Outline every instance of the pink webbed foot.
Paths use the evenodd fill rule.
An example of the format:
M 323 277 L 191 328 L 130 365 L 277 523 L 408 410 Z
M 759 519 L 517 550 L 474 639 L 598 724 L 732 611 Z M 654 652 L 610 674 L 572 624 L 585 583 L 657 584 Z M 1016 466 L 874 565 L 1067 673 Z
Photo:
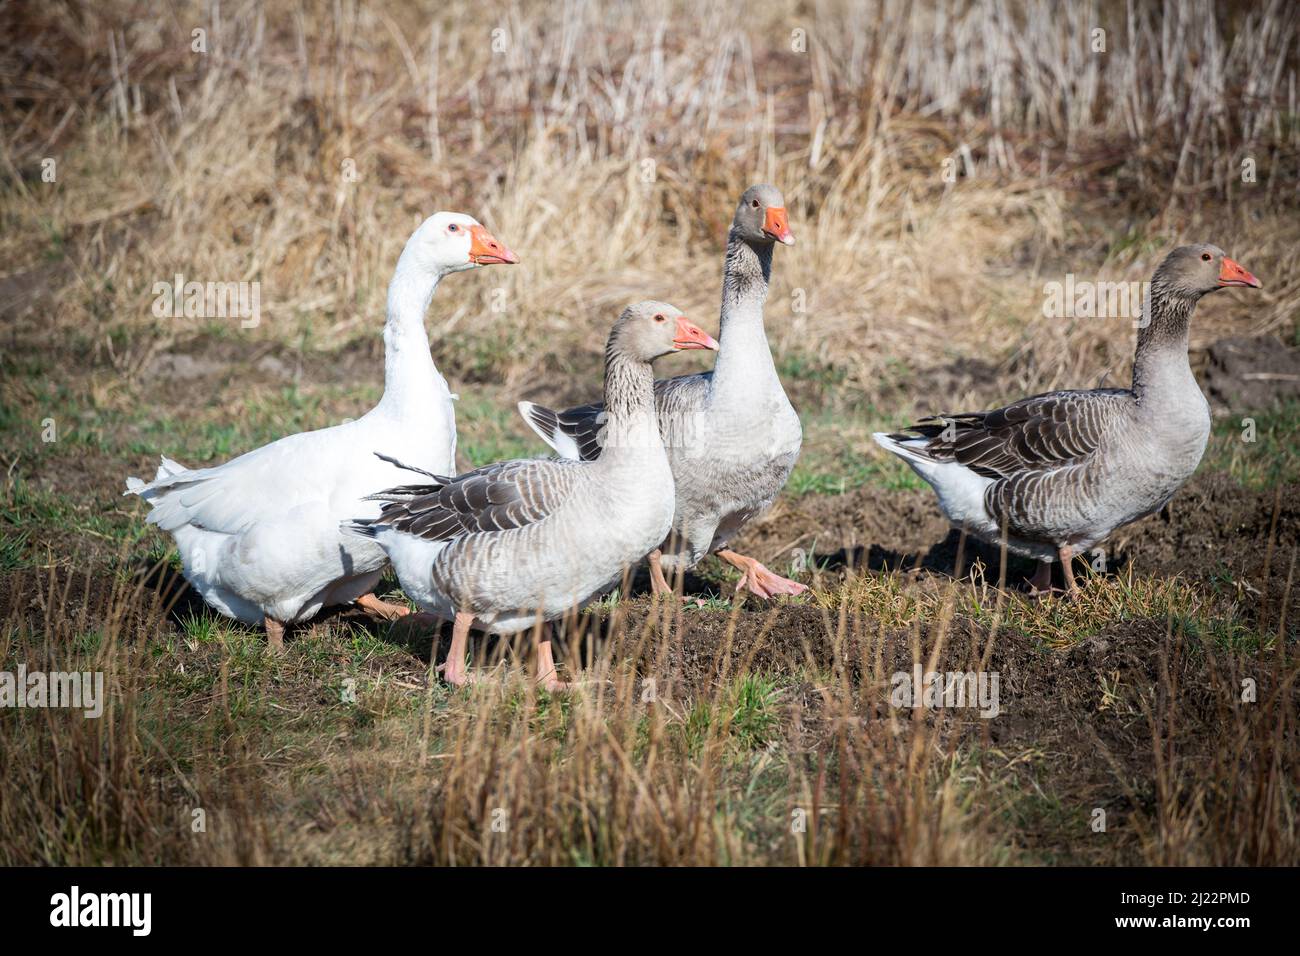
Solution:
M 742 574 L 736 590 L 746 589 L 757 596 L 765 599 L 784 594 L 789 595 L 798 595 L 808 590 L 808 586 L 776 574 L 756 560 L 729 550 L 718 551 L 719 556 L 741 570 Z

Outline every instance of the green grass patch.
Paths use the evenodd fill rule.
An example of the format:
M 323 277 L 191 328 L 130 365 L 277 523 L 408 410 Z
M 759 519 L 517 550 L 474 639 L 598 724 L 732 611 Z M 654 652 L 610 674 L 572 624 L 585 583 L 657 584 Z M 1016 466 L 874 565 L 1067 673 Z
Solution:
M 514 404 L 501 402 L 500 396 L 486 396 L 479 390 L 472 396 L 462 398 L 456 405 L 457 425 L 460 436 L 458 448 L 472 469 L 499 461 L 544 456 L 550 453 L 550 449 L 527 426 L 519 415 Z
M 1281 483 L 1300 483 L 1300 401 L 1291 400 L 1272 409 L 1231 416 L 1215 422 L 1201 468 L 1206 470 L 1225 471 L 1241 484 L 1252 489 L 1269 488 Z

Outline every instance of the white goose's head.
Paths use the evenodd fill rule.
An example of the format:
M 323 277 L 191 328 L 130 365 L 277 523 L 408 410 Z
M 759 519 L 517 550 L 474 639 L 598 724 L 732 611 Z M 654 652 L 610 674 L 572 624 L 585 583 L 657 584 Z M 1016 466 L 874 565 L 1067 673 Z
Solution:
M 407 248 L 421 267 L 439 275 L 462 271 L 484 265 L 518 263 L 518 257 L 474 218 L 466 214 L 442 211 L 430 216 L 417 228 L 408 241 Z

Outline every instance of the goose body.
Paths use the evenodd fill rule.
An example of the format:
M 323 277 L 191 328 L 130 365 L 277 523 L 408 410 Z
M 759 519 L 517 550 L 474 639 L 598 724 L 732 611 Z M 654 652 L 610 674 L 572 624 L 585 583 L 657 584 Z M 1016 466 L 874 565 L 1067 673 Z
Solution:
M 1005 522 L 1010 551 L 1045 561 L 1055 561 L 1062 546 L 1069 545 L 1076 553 L 1090 549 L 1120 527 L 1161 509 L 1194 472 L 1205 449 L 1211 425 L 1208 406 L 1198 389 L 1179 411 L 1180 422 L 1168 428 L 1154 427 L 1134 391 L 1110 389 L 1090 391 L 1061 391 L 1034 396 L 993 412 L 954 415 L 913 427 L 921 436 L 877 434 L 876 441 L 905 460 L 933 487 L 948 520 L 991 543 L 999 543 Z M 955 424 L 955 438 L 946 442 L 942 435 L 949 422 Z
M 361 419 L 330 428 L 288 436 L 216 467 L 190 470 L 165 457 L 153 482 L 148 484 L 130 478 L 127 489 L 152 503 L 148 521 L 173 534 L 187 580 L 207 603 L 225 615 L 254 625 L 268 618 L 286 624 L 308 620 L 323 607 L 351 602 L 373 591 L 388 559 L 374 542 L 356 542 L 339 534 L 338 524 L 347 517 L 378 513 L 378 505 L 363 499 L 401 474 L 389 463 L 354 452 L 374 442 L 437 468 L 449 469 L 454 459 L 454 419 L 448 414 L 434 415 L 427 432 L 416 437 L 397 420 L 376 409 Z
M 654 391 L 661 432 L 676 483 L 675 517 L 671 533 L 660 542 L 664 569 L 691 568 L 708 554 L 726 546 L 749 520 L 767 510 L 784 486 L 798 457 L 802 436 L 800 420 L 781 389 L 747 400 L 714 387 L 715 372 L 657 380 Z M 558 413 L 539 405 L 522 401 L 518 406 L 527 423 L 563 458 L 599 459 L 605 406 L 595 403 Z
M 754 186 L 741 197 L 729 236 L 724 267 L 719 356 L 714 371 L 656 381 L 654 391 L 660 426 L 677 487 L 672 530 L 649 556 L 656 593 L 668 589 L 661 569 L 673 572 L 690 568 L 714 551 L 742 571 L 741 585 L 764 597 L 779 593 L 799 593 L 805 586 L 773 574 L 753 559 L 728 550 L 729 543 L 749 521 L 767 510 L 785 485 L 800 453 L 802 425 L 780 382 L 764 330 L 763 307 L 767 296 L 774 242 L 793 243 L 782 196 L 772 186 Z M 603 404 L 595 403 L 559 412 L 525 401 L 519 410 L 531 427 L 561 456 L 594 461 L 602 454 Z
M 716 348 L 718 344 L 665 303 L 645 302 L 627 309 L 614 328 L 607 351 L 605 395 L 609 410 L 605 451 L 597 460 L 531 459 L 496 463 L 454 478 L 425 473 L 426 482 L 391 488 L 372 497 L 384 504 L 378 516 L 346 523 L 345 530 L 374 540 L 389 556 L 405 591 L 430 615 L 457 621 L 447 678 L 462 683 L 464 643 L 471 620 L 480 628 L 498 634 L 513 634 L 577 609 L 615 584 L 629 566 L 639 562 L 670 530 L 674 508 L 673 474 L 661 439 L 653 393 L 652 357 L 684 348 Z
M 191 470 L 164 456 L 153 482 L 129 478 L 126 490 L 150 503 L 149 522 L 174 535 L 187 581 L 219 612 L 248 623 L 265 623 L 273 644 L 279 644 L 283 625 L 308 620 L 324 606 L 368 599 L 370 607 L 385 607 L 371 594 L 388 559 L 378 543 L 342 533 L 338 525 L 347 518 L 377 516 L 380 506 L 366 497 L 391 483 L 400 472 L 368 451 L 378 446 L 423 468 L 453 471 L 456 435 L 452 395 L 431 359 L 422 318 L 441 275 L 483 264 L 517 261 L 470 216 L 441 212 L 423 222 L 406 244 L 389 289 L 385 344 L 385 393 L 378 405 L 359 419 L 328 428 L 287 436 L 218 466 Z
M 574 460 L 542 459 L 496 463 L 451 479 L 426 473 L 427 483 L 391 489 L 378 498 L 388 504 L 377 518 L 354 523 L 358 529 L 370 529 L 377 544 L 388 553 L 405 592 L 425 611 L 449 621 L 459 612 L 472 612 L 479 628 L 497 634 L 514 634 L 583 606 L 615 585 L 628 565 L 637 562 L 666 535 L 672 517 L 671 474 L 665 455 L 626 456 L 617 467 L 593 470 Z M 663 494 L 646 494 L 644 488 L 663 489 Z
M 1069 588 L 1074 590 L 1070 557 L 1093 548 L 1120 527 L 1160 510 L 1195 471 L 1204 452 L 1211 428 L 1209 407 L 1191 371 L 1187 355 L 1189 321 L 1198 299 L 1212 290 L 1232 285 L 1259 286 L 1258 281 L 1213 245 L 1182 246 L 1167 257 L 1154 276 L 1146 325 L 1139 331 L 1132 388 L 1052 392 L 1027 398 L 994 411 L 941 415 L 921 422 L 900 433 L 874 435 L 878 443 L 907 462 L 935 490 L 942 512 L 955 525 L 996 546 L 1005 538 L 1009 551 L 1043 561 L 1036 586 L 1049 579 L 1051 561 L 1061 559 Z

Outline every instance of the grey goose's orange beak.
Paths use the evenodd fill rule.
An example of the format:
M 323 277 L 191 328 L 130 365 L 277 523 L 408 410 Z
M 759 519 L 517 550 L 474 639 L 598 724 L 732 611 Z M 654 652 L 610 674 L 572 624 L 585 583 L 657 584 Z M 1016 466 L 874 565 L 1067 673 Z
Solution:
M 469 228 L 471 243 L 469 256 L 471 262 L 479 265 L 500 264 L 514 264 L 519 261 L 518 257 L 507 247 L 496 239 L 484 226 L 475 224 Z
M 787 245 L 793 245 L 795 241 L 794 235 L 790 229 L 787 211 L 784 207 L 767 207 L 763 229 L 764 234 L 777 241 Z
M 1263 286 L 1255 276 L 1233 260 L 1225 256 L 1222 261 L 1219 283 L 1219 287 L 1240 286 L 1259 289 Z
M 718 350 L 719 346 L 716 340 L 707 333 L 684 317 L 677 317 L 674 338 L 674 348 L 678 350 L 693 349 L 701 349 Z

